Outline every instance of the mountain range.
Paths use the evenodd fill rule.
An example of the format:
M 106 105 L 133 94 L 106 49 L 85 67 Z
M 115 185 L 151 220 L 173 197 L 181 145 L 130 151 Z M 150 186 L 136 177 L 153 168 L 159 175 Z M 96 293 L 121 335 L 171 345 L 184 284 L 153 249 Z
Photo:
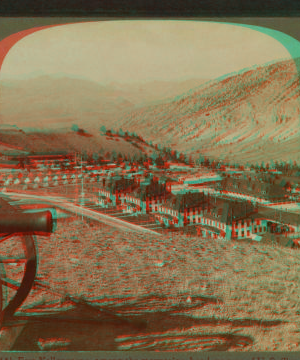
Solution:
M 74 124 L 95 131 L 95 128 L 99 129 L 102 124 L 109 125 L 113 119 L 120 118 L 122 113 L 129 109 L 134 109 L 139 106 L 157 103 L 164 99 L 171 98 L 179 93 L 203 83 L 205 80 L 198 79 L 179 82 L 174 82 L 155 81 L 144 84 L 129 84 L 113 83 L 106 85 L 84 79 L 61 76 L 54 77 L 44 75 L 34 78 L 19 80 L 0 81 L 0 124 L 9 124 L 16 125 L 20 128 L 30 128 L 34 130 L 51 130 L 69 128 Z
M 43 132 L 70 129 L 73 123 L 95 135 L 102 125 L 111 128 L 133 131 L 141 135 L 147 140 L 168 146 L 196 157 L 200 154 L 215 158 L 223 158 L 231 162 L 252 163 L 268 162 L 272 160 L 296 161 L 300 162 L 299 131 L 300 119 L 299 78 L 297 70 L 300 60 L 294 59 L 250 68 L 212 80 L 204 79 L 195 79 L 174 83 L 155 81 L 143 84 L 122 84 L 114 83 L 107 85 L 76 78 L 41 76 L 34 79 L 5 81 L 0 81 L 0 124 L 16 125 L 20 128 Z

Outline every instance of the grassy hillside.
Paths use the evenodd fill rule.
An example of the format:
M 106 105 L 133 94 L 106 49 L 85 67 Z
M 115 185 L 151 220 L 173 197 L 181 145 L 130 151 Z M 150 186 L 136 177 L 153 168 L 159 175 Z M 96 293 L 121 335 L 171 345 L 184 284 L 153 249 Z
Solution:
M 208 155 L 221 157 L 242 162 L 257 162 L 273 160 L 295 160 L 300 161 L 299 142 L 299 116 L 300 112 L 299 95 L 299 83 L 297 69 L 293 60 L 282 62 L 246 70 L 205 84 L 197 89 L 163 104 L 142 108 L 129 112 L 115 123 L 131 131 L 136 131 L 146 138 L 158 142 L 162 142 L 179 150 L 194 154 L 198 151 Z
M 142 152 L 147 154 L 151 151 L 150 147 L 145 146 L 138 148 L 128 141 L 120 137 L 109 137 L 101 134 L 100 131 L 91 133 L 87 133 L 81 134 L 77 132 L 64 130 L 66 131 L 31 132 L 27 133 L 21 130 L 17 131 L 0 131 L 0 151 L 2 148 L 3 154 L 16 153 L 17 150 L 23 150 L 32 153 L 51 152 L 75 152 L 99 153 L 101 147 L 106 152 L 110 152 L 114 151 L 129 155 L 138 155 Z
M 121 232 L 115 228 L 96 222 L 82 222 L 78 219 L 60 219 L 56 233 L 49 237 L 38 237 L 39 268 L 38 279 L 62 296 L 55 296 L 43 289 L 34 289 L 22 307 L 21 313 L 49 315 L 48 320 L 38 321 L 31 320 L 18 339 L 13 350 L 39 350 L 37 342 L 53 339 L 51 350 L 62 350 L 57 339 L 67 339 L 64 350 L 158 350 L 173 351 L 178 350 L 281 351 L 300 350 L 299 330 L 300 325 L 299 288 L 300 255 L 299 250 L 276 248 L 258 243 L 210 241 L 197 237 L 144 235 L 129 231 Z M 103 306 L 130 319 L 147 320 L 148 324 L 143 331 L 109 321 L 105 314 L 89 312 L 87 308 L 77 309 L 67 299 L 67 294 L 96 306 Z M 5 242 L 2 251 L 15 252 L 14 242 Z M 73 321 L 69 318 L 75 316 L 81 320 Z

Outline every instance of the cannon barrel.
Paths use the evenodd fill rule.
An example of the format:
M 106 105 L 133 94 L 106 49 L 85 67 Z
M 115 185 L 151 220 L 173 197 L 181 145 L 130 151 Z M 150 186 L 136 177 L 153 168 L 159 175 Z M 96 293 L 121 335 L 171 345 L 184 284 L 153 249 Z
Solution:
M 34 213 L 27 213 L 5 214 L 1 214 L 0 219 L 0 234 L 26 233 L 44 233 L 49 234 L 55 231 L 56 225 L 56 219 L 53 218 L 51 211 L 47 210 L 47 211 L 38 212 Z

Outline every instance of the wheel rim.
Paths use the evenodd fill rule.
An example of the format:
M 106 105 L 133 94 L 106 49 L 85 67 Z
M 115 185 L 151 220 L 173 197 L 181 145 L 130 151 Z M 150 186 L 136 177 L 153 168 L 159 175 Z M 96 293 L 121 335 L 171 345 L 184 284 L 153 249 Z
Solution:
M 16 311 L 22 304 L 25 300 L 33 287 L 36 275 L 37 267 L 37 258 L 36 253 L 35 240 L 33 235 L 20 235 L 19 237 L 23 250 L 24 254 L 24 258 L 22 258 L 22 262 L 24 262 L 23 276 L 21 282 L 17 283 L 8 278 L 4 278 L 1 274 L 0 277 L 0 309 L 1 313 L 0 315 L 1 325 L 7 320 L 13 316 Z M 4 304 L 4 295 L 3 288 L 4 286 L 9 287 L 15 290 L 15 293 L 5 306 Z M 11 259 L 9 263 L 17 263 L 20 259 Z M 9 241 L 10 237 L 6 237 L 4 241 Z M 3 259 L 0 259 L 0 263 L 4 263 Z

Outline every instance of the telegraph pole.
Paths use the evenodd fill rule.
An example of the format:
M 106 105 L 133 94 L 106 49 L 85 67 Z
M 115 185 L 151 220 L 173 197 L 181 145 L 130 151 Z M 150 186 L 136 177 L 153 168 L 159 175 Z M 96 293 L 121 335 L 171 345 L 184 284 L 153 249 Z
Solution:
M 81 173 L 82 177 L 81 175 L 82 181 L 82 193 L 81 191 L 82 198 L 84 196 L 83 185 L 83 180 L 82 165 L 82 154 L 81 157 Z
M 84 195 L 83 186 L 83 180 L 82 165 L 82 153 L 81 155 L 81 178 L 82 182 L 81 180 L 82 185 L 82 189 L 81 193 L 82 199 L 82 204 L 81 206 L 83 207 Z M 83 220 L 83 209 L 82 207 L 82 222 Z

